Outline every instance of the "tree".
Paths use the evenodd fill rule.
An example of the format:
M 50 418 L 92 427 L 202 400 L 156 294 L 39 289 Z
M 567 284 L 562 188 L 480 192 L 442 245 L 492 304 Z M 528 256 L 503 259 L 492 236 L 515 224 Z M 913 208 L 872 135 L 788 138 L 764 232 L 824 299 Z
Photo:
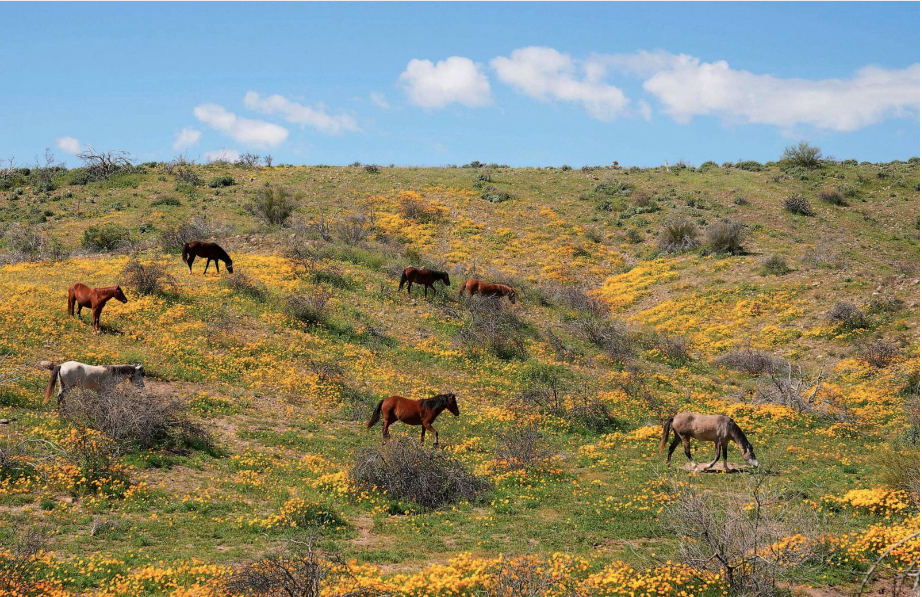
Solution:
M 815 168 L 820 165 L 822 156 L 820 148 L 811 145 L 806 141 L 802 141 L 796 145 L 786 147 L 781 157 L 781 159 L 806 168 Z

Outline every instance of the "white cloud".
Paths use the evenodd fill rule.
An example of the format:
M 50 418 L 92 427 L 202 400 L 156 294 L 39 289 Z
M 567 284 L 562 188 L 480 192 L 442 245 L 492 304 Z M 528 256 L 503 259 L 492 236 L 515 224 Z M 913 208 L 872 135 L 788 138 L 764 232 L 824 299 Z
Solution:
M 288 99 L 280 95 L 272 95 L 265 98 L 253 91 L 248 91 L 244 98 L 244 106 L 252 110 L 266 114 L 279 115 L 288 122 L 305 126 L 309 126 L 327 134 L 339 134 L 345 131 L 356 132 L 361 132 L 355 118 L 347 114 L 331 115 L 326 112 L 326 105 L 318 104 L 314 107 L 306 106 Z
M 920 72 L 918 63 L 904 69 L 862 68 L 849 78 L 816 80 L 777 77 L 732 69 L 726 61 L 704 62 L 692 58 L 678 61 L 670 68 L 654 73 L 642 85 L 661 102 L 665 111 L 677 122 L 686 123 L 694 116 L 715 115 L 732 121 L 772 125 L 788 129 L 801 124 L 838 132 L 853 131 L 889 118 L 918 113 L 920 98 Z
M 429 60 L 414 59 L 409 62 L 406 69 L 399 78 L 409 99 L 413 104 L 428 109 L 441 109 L 452 103 L 457 103 L 470 107 L 479 107 L 489 105 L 492 101 L 489 79 L 481 72 L 479 66 L 466 57 L 453 56 L 434 64 Z
M 188 127 L 184 127 L 177 135 L 172 145 L 173 150 L 181 150 L 193 146 L 198 143 L 201 137 L 201 132 L 195 129 Z
M 653 51 L 641 50 L 631 54 L 592 54 L 585 62 L 585 68 L 588 72 L 592 72 L 601 79 L 609 68 L 623 74 L 639 77 L 648 77 L 660 71 L 679 68 L 689 63 L 697 63 L 697 59 L 687 54 L 673 54 L 664 50 L 658 49 Z
M 497 57 L 490 62 L 500 80 L 526 95 L 541 101 L 561 101 L 581 103 L 592 118 L 610 122 L 627 111 L 629 100 L 619 88 L 602 81 L 605 69 L 595 61 L 584 61 L 581 65 L 569 56 L 549 47 L 527 47 L 514 50 L 509 57 Z
M 213 104 L 202 104 L 194 108 L 193 113 L 198 120 L 221 132 L 231 138 L 241 143 L 258 147 L 272 147 L 284 142 L 288 135 L 288 130 L 278 125 L 260 120 L 241 118 L 219 105 Z
M 222 161 L 233 162 L 240 158 L 240 154 L 237 150 L 223 148 L 222 149 L 213 151 L 206 151 L 204 154 L 204 159 L 206 163 L 217 161 Z
M 382 109 L 389 109 L 390 105 L 386 98 L 382 93 L 378 92 L 371 92 L 370 97 L 373 104 Z
M 81 152 L 82 148 L 78 140 L 72 137 L 66 136 L 65 137 L 61 137 L 56 140 L 56 145 L 60 150 L 72 155 L 75 155 Z

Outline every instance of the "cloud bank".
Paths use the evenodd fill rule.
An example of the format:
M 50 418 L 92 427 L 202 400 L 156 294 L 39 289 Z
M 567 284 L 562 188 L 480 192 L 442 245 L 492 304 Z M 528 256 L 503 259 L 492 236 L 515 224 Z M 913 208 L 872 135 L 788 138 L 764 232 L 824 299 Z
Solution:
M 457 103 L 469 107 L 482 107 L 492 103 L 492 95 L 489 80 L 472 60 L 463 57 L 453 56 L 434 64 L 429 60 L 414 59 L 409 62 L 404 72 L 400 75 L 399 80 L 410 102 L 426 109 L 441 109 L 453 103 Z
M 288 130 L 281 126 L 260 120 L 241 118 L 217 104 L 202 104 L 194 108 L 193 114 L 199 121 L 235 140 L 246 145 L 265 148 L 276 146 L 284 142 L 288 135 Z
M 324 133 L 334 135 L 346 132 L 362 132 L 355 119 L 347 114 L 329 115 L 324 104 L 318 104 L 314 107 L 303 105 L 277 94 L 265 97 L 254 91 L 248 91 L 244 97 L 243 103 L 246 108 L 265 114 L 279 116 L 289 123 L 310 127 Z

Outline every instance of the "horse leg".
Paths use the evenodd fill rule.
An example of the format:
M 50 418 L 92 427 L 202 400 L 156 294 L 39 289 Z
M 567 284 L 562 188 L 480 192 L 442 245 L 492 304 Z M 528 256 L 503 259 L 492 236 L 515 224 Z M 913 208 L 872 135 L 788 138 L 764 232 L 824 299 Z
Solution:
M 715 455 L 714 459 L 705 469 L 710 469 L 717 463 L 720 458 L 721 452 L 721 443 L 719 440 L 715 442 Z
M 204 274 L 207 274 L 208 268 L 211 262 L 211 258 L 207 258 L 206 265 L 204 272 Z
M 438 448 L 439 443 L 438 434 L 437 430 L 429 423 L 425 422 L 423 423 L 424 429 L 427 429 L 435 435 L 435 441 L 433 445 L 434 448 Z
M 422 426 L 421 436 L 420 438 L 420 442 L 421 448 L 424 444 L 424 439 L 426 431 L 426 427 L 424 426 Z
M 408 278 L 407 283 L 407 287 L 408 297 L 411 293 L 410 292 L 413 282 Z
M 92 310 L 93 318 L 93 330 L 95 334 L 99 334 L 100 332 L 99 326 L 100 316 L 102 309 L 102 304 L 98 307 L 94 307 Z
M 666 463 L 668 467 L 669 463 L 670 465 L 672 455 L 674 451 L 681 441 L 677 433 L 672 442 L 668 451 Z
M 69 295 L 68 300 L 68 313 L 73 319 L 74 315 L 74 312 L 75 298 L 73 295 Z
M 187 262 L 189 269 L 191 275 L 193 273 L 192 266 L 196 258 L 196 255 L 190 254 Z
M 722 451 L 723 465 L 725 472 L 728 471 L 727 458 L 727 454 L 728 440 L 724 440 L 722 443 Z
M 220 261 L 216 259 L 214 262 L 218 274 L 220 274 L 220 269 L 219 265 Z
M 690 446 L 690 439 L 687 437 L 683 437 L 682 440 L 684 447 L 684 452 L 688 459 L 696 466 L 698 466 L 694 459 L 691 453 Z

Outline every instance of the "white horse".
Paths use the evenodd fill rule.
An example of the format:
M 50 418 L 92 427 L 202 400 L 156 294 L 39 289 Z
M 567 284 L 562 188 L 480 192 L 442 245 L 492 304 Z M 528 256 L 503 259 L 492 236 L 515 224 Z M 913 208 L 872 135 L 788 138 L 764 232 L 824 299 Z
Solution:
M 60 381 L 60 388 L 57 395 L 57 403 L 59 408 L 63 405 L 65 393 L 74 388 L 78 388 L 99 391 L 106 386 L 127 378 L 137 386 L 143 388 L 145 372 L 141 365 L 114 365 L 100 366 L 90 365 L 74 361 L 68 361 L 58 365 L 43 361 L 42 366 L 51 369 L 52 373 L 47 387 L 43 404 L 48 403 L 57 381 Z
M 724 470 L 727 470 L 727 448 L 730 441 L 735 442 L 742 453 L 743 457 L 750 465 L 758 467 L 759 463 L 756 457 L 754 449 L 739 426 L 730 418 L 724 415 L 706 415 L 684 412 L 671 417 L 664 423 L 660 450 L 664 450 L 671 430 L 676 435 L 669 449 L 665 464 L 670 465 L 672 455 L 679 443 L 683 443 L 685 455 L 691 462 L 695 463 L 690 450 L 690 439 L 713 442 L 715 446 L 715 458 L 706 468 L 711 469 L 718 461 L 722 454 Z

